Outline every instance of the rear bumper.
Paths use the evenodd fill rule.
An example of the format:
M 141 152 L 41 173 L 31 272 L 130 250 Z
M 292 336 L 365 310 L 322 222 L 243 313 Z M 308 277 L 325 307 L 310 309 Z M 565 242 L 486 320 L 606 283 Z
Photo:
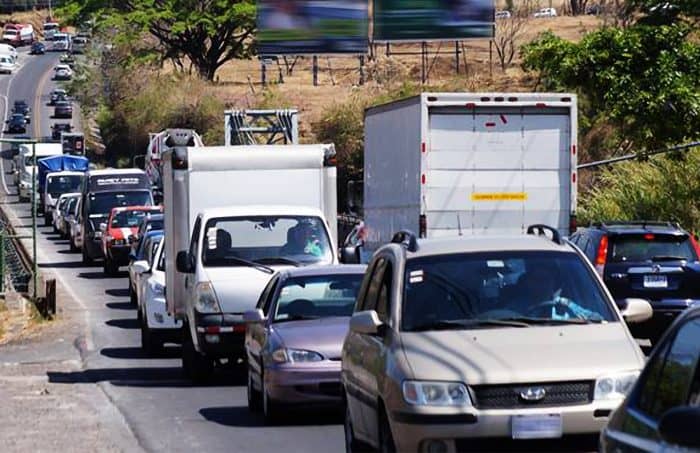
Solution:
M 195 313 L 195 323 L 199 348 L 199 351 L 207 356 L 214 358 L 220 358 L 245 357 L 245 332 L 246 328 L 241 315 L 228 314 L 205 314 Z

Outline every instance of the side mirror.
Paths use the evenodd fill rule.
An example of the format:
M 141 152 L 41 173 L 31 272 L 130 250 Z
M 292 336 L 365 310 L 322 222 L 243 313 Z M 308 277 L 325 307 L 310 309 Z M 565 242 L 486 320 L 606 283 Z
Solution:
M 149 266 L 147 261 L 143 260 L 139 261 L 137 261 L 132 264 L 135 273 L 140 274 L 144 274 L 150 272 L 150 266 Z
M 354 313 L 350 320 L 350 330 L 356 333 L 371 335 L 376 335 L 378 334 L 383 323 L 379 320 L 377 312 L 372 310 L 371 310 Z
M 700 448 L 700 432 L 698 428 L 700 425 L 700 407 L 681 406 L 673 408 L 666 412 L 660 420 L 658 430 L 660 435 L 663 440 L 672 445 L 687 448 L 693 450 Z
M 353 246 L 345 246 L 340 249 L 340 259 L 341 263 L 346 264 L 359 264 L 360 260 L 359 247 Z
M 176 268 L 178 272 L 183 273 L 194 273 L 194 263 L 192 258 L 190 254 L 186 251 L 181 251 L 177 253 L 176 262 Z
M 107 226 L 106 223 L 102 223 L 99 225 L 99 229 L 103 232 L 105 232 L 107 230 Z
M 624 320 L 628 323 L 640 323 L 650 319 L 653 315 L 653 310 L 650 303 L 643 299 L 628 298 L 630 299 L 625 299 L 618 303 L 618 307 L 620 307 Z
M 245 322 L 252 324 L 263 323 L 266 319 L 262 310 L 260 309 L 253 310 L 249 310 L 245 312 L 243 317 Z

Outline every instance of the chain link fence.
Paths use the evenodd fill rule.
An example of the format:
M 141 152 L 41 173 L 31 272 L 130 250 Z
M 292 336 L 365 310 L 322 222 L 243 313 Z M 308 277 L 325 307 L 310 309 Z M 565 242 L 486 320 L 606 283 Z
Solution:
M 2 249 L 0 259 L 0 278 L 2 278 L 2 286 L 4 291 L 11 289 L 19 293 L 25 294 L 29 293 L 29 287 L 32 275 L 30 266 L 27 259 L 20 250 L 16 240 L 6 237 L 14 234 L 13 229 L 8 227 L 6 220 L 0 217 L 0 246 Z

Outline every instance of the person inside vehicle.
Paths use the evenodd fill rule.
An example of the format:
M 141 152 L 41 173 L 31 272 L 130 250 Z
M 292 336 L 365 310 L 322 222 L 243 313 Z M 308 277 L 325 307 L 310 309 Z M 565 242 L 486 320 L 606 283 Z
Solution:
M 215 235 L 216 243 L 212 244 L 209 242 L 206 253 L 207 253 L 207 259 L 213 261 L 225 259 L 228 254 L 229 254 L 232 243 L 231 235 L 226 231 L 222 229 L 217 229 Z M 207 238 L 211 241 L 211 238 Z
M 313 226 L 307 223 L 300 223 L 295 226 L 290 228 L 287 232 L 287 243 L 280 249 L 280 254 L 285 255 L 311 255 L 319 257 L 324 255 L 324 251 L 318 238 L 318 233 Z

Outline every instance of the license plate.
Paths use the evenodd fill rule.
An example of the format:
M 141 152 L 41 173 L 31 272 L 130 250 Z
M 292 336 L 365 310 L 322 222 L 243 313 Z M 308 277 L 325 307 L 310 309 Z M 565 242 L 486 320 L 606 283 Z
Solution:
M 548 414 L 544 415 L 534 415 L 512 416 L 512 439 L 535 439 L 558 438 L 562 437 L 563 432 L 561 415 L 557 414 Z
M 668 284 L 667 277 L 664 275 L 644 275 L 644 288 L 667 288 Z

